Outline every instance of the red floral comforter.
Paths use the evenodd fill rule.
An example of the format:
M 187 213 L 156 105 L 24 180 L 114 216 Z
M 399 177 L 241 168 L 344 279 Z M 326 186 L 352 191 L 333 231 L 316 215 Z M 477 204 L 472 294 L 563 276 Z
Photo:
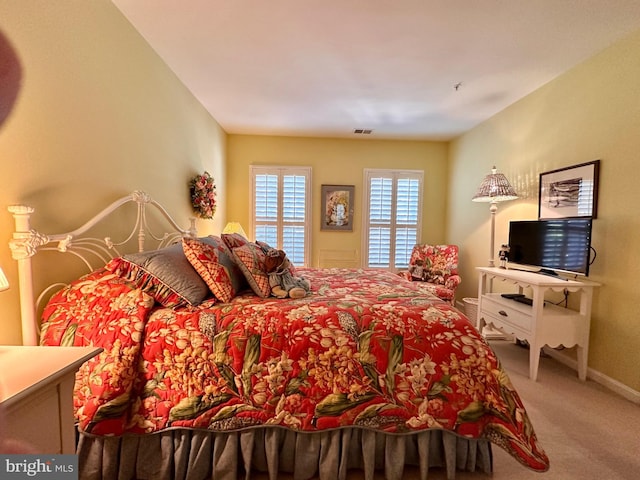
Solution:
M 539 444 L 522 403 L 492 351 L 463 314 L 446 303 L 418 291 L 412 283 L 388 272 L 375 270 L 317 269 L 298 268 L 298 272 L 310 280 L 313 292 L 300 300 L 260 299 L 252 293 L 241 294 L 228 303 L 205 302 L 197 308 L 160 309 L 149 296 L 106 270 L 94 271 L 56 294 L 45 309 L 41 343 L 48 345 L 96 345 L 105 348 L 102 354 L 84 364 L 77 376 L 74 400 L 79 429 L 97 434 L 149 433 L 172 427 L 183 427 L 227 431 L 246 427 L 276 425 L 304 432 L 352 426 L 406 434 L 423 429 L 446 429 L 467 437 L 490 439 L 532 470 L 547 470 L 549 461 Z

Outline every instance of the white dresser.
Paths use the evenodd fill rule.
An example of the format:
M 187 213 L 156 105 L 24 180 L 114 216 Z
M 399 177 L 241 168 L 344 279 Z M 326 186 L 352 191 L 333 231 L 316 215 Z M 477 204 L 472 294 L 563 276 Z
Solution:
M 490 267 L 476 267 L 479 272 L 477 329 L 482 332 L 484 325 L 490 325 L 521 340 L 525 340 L 530 344 L 529 371 L 530 378 L 535 381 L 537 376 L 541 348 L 546 345 L 553 347 L 563 346 L 570 347 L 576 346 L 579 378 L 585 381 L 587 370 L 590 326 L 593 291 L 599 284 L 594 282 L 570 280 L 530 272 Z M 545 302 L 545 294 L 551 291 L 566 292 L 580 295 L 579 311 Z M 530 306 L 502 296 L 503 292 L 524 293 L 533 301 Z
M 0 346 L 0 402 L 4 418 L 4 425 L 0 434 L 4 437 L 27 442 L 37 453 L 66 454 L 75 454 L 75 435 L 73 405 L 73 391 L 75 374 L 83 362 L 100 353 L 103 349 L 92 347 Z

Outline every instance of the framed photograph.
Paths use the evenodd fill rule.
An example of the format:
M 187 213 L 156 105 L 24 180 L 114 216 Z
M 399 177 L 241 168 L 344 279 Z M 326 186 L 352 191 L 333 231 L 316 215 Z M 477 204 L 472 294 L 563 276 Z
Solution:
M 576 217 L 586 217 L 597 218 L 598 181 L 600 159 L 590 162 L 542 173 L 539 180 L 539 219 L 565 218 Z
M 322 230 L 353 231 L 354 193 L 354 186 L 350 185 L 322 185 L 321 195 L 322 215 L 321 231 Z

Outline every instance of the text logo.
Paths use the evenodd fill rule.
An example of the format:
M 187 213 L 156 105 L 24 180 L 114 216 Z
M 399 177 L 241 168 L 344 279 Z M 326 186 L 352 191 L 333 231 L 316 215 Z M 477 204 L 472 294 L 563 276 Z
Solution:
M 10 455 L 0 455 L 0 480 L 42 479 L 53 480 L 78 480 L 78 459 L 77 455 L 34 455 L 12 454 Z

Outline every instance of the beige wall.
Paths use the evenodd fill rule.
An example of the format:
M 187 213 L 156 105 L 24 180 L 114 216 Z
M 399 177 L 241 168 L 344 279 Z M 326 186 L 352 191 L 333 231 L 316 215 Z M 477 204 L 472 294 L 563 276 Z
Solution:
M 143 190 L 170 207 L 171 212 L 188 226 L 187 217 L 192 215 L 187 184 L 190 177 L 207 169 L 216 179 L 220 202 L 219 213 L 214 221 L 199 221 L 202 231 L 218 231 L 225 220 L 225 152 L 226 134 L 132 27 L 110 1 L 65 0 L 61 2 L 31 0 L 0 2 L 0 28 L 17 51 L 23 70 L 22 88 L 15 106 L 0 132 L 0 263 L 11 284 L 11 289 L 0 294 L 0 344 L 20 344 L 19 313 L 16 264 L 11 258 L 7 244 L 13 230 L 13 219 L 6 209 L 8 204 L 25 203 L 36 208 L 33 226 L 48 233 L 57 233 L 80 226 L 70 220 L 84 219 L 112 201 L 137 189 Z
M 424 170 L 424 212 L 422 234 L 422 241 L 437 243 L 445 239 L 447 157 L 448 147 L 446 143 L 436 142 L 334 139 L 237 135 L 228 135 L 228 169 L 227 184 L 230 197 L 227 213 L 229 219 L 235 219 L 248 227 L 250 215 L 249 165 L 291 165 L 312 167 L 312 245 L 311 260 L 312 266 L 318 266 L 322 251 L 355 252 L 361 261 L 361 254 L 363 174 L 364 168 L 391 168 Z M 322 184 L 355 185 L 354 232 L 320 231 L 321 189 Z
M 640 327 L 640 290 L 636 287 L 640 272 L 640 257 L 637 252 L 640 235 L 640 217 L 636 208 L 640 203 L 639 173 L 640 131 L 640 37 L 638 32 L 568 72 L 477 127 L 452 143 L 450 161 L 450 211 L 448 239 L 461 245 L 463 254 L 461 261 L 463 282 L 461 296 L 477 296 L 475 265 L 485 265 L 488 256 L 489 226 L 488 204 L 473 204 L 470 199 L 482 178 L 494 164 L 509 177 L 523 197 L 518 201 L 500 204 L 496 224 L 496 245 L 507 241 L 509 219 L 537 219 L 538 175 L 543 172 L 601 158 L 601 168 L 598 215 L 593 228 L 593 245 L 598 255 L 591 268 L 590 278 L 603 284 L 595 296 L 590 346 L 589 366 L 636 390 L 640 390 Z

